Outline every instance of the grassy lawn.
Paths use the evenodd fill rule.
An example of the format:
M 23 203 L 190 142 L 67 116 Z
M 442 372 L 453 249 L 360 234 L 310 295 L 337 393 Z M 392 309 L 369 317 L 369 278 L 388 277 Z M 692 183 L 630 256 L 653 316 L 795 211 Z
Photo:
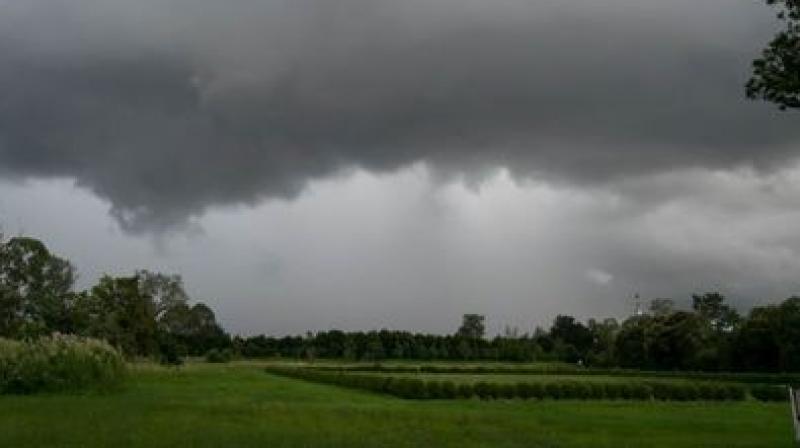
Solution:
M 435 401 L 415 402 L 268 375 L 256 364 L 207 365 L 193 364 L 174 372 L 147 365 L 136 367 L 125 390 L 111 395 L 0 397 L 0 447 L 385 447 L 476 447 L 792 447 L 792 436 L 787 404 L 735 403 L 636 403 L 614 402 Z

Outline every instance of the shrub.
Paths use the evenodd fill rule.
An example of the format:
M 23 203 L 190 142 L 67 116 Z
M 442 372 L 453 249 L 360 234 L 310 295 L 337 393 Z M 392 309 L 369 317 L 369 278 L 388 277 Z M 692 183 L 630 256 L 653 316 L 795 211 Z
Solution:
M 450 381 L 445 381 L 441 383 L 440 391 L 442 398 L 448 399 L 452 399 L 458 397 L 458 392 L 457 387 L 454 382 Z
M 583 382 L 575 384 L 575 392 L 576 394 L 575 398 L 582 399 L 587 399 L 592 398 L 592 393 L 593 393 L 592 389 L 589 384 Z
M 474 394 L 474 390 L 472 385 L 467 383 L 463 383 L 458 385 L 457 390 L 457 394 L 458 398 L 462 398 L 467 399 L 471 398 Z
M 545 398 L 545 389 L 543 385 L 539 383 L 532 383 L 528 385 L 530 392 L 532 398 L 538 399 L 540 400 Z
M 564 382 L 559 384 L 560 394 L 560 398 L 565 399 L 573 399 L 578 398 L 579 393 L 578 390 L 578 382 Z
M 425 382 L 421 380 L 417 379 L 408 379 L 408 391 L 409 395 L 408 398 L 419 399 L 423 399 L 428 398 Z
M 746 389 L 742 385 L 734 384 L 729 384 L 724 386 L 719 387 L 724 390 L 720 395 L 726 399 L 734 401 L 740 401 L 746 399 Z M 778 386 L 776 389 L 783 391 L 783 399 L 787 399 L 787 394 L 785 388 Z
M 480 399 L 485 400 L 492 398 L 489 383 L 485 382 L 479 382 L 474 385 L 474 392 Z
M 549 383 L 545 384 L 544 389 L 544 395 L 543 393 L 544 398 L 558 399 L 561 398 L 561 389 L 558 383 L 552 382 L 554 383 Z
M 430 381 L 426 383 L 427 395 L 430 398 L 434 399 L 443 398 L 442 384 L 437 381 Z
M 35 340 L 20 342 L 0 338 L 0 393 L 23 394 L 42 392 L 97 390 L 108 390 L 118 387 L 124 379 L 126 368 L 124 359 L 119 352 L 108 344 L 99 340 L 61 335 L 55 335 Z
M 754 398 L 760 401 L 789 401 L 788 392 L 786 388 L 781 386 L 756 385 L 750 388 L 750 395 Z
M 206 361 L 210 363 L 226 363 L 230 362 L 233 358 L 233 352 L 229 349 L 210 349 L 205 356 Z
M 649 385 L 641 383 L 636 383 L 631 385 L 631 398 L 637 400 L 651 400 L 653 395 L 652 389 Z
M 516 396 L 522 399 L 529 399 L 532 397 L 532 393 L 531 384 L 522 382 L 521 382 L 516 385 Z
M 597 383 L 589 383 L 590 393 L 590 397 L 593 399 L 601 399 L 605 398 L 605 388 L 603 384 Z
M 515 384 L 480 381 L 474 384 L 455 384 L 451 381 L 424 381 L 420 379 L 361 375 L 328 369 L 269 367 L 268 371 L 281 375 L 313 381 L 386 393 L 407 399 L 429 399 L 438 398 L 445 399 L 478 397 L 483 400 L 508 398 L 537 399 L 587 399 L 670 400 L 674 401 L 703 400 L 743 400 L 747 394 L 744 386 L 737 384 L 702 382 L 697 383 L 653 381 L 609 382 L 600 380 L 583 382 L 573 381 L 563 381 L 520 383 Z M 766 397 L 769 393 L 776 394 L 775 390 L 786 390 L 768 386 L 765 390 L 757 389 L 751 393 L 754 397 Z
M 495 385 L 496 388 L 495 397 L 499 399 L 512 399 L 516 397 L 517 390 L 515 385 L 511 383 L 499 383 Z

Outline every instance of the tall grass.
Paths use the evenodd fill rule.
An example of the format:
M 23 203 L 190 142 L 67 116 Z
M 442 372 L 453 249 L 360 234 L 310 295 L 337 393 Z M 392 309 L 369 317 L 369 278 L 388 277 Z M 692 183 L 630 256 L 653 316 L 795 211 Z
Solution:
M 90 390 L 108 390 L 118 387 L 124 379 L 126 371 L 125 361 L 121 354 L 107 343 L 99 340 L 65 335 L 54 335 L 28 341 L 17 341 L 0 338 L 0 394 L 29 394 L 39 392 L 77 391 Z

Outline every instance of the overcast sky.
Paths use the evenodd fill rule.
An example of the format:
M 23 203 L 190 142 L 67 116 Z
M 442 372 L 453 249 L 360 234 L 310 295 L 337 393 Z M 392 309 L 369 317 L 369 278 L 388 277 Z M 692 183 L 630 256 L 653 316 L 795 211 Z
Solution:
M 389 328 L 452 333 L 464 312 L 486 313 L 492 333 L 510 324 L 525 331 L 558 315 L 626 317 L 633 309 L 631 296 L 671 297 L 685 306 L 693 292 L 721 289 L 743 308 L 800 294 L 800 115 L 743 98 L 750 62 L 778 28 L 772 10 L 755 0 L 232 0 L 224 2 L 207 0 L 0 0 L 0 224 L 6 233 L 35 235 L 80 268 L 80 287 L 89 287 L 102 273 L 123 274 L 142 268 L 182 274 L 194 299 L 208 302 L 233 333 L 299 333 L 305 330 Z

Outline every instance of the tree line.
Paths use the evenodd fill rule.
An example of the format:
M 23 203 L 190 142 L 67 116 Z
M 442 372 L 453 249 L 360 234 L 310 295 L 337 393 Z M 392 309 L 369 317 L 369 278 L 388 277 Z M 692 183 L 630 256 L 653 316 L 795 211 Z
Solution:
M 216 320 L 214 312 L 203 303 L 192 303 L 179 276 L 140 270 L 127 277 L 103 276 L 94 287 L 84 291 L 75 291 L 76 270 L 70 262 L 51 253 L 42 241 L 24 237 L 5 239 L 0 235 L 0 337 L 28 339 L 53 333 L 73 334 L 104 339 L 130 357 L 156 356 L 173 363 L 185 355 L 198 356 L 223 350 L 246 358 L 281 357 L 309 360 L 331 358 L 376 362 L 388 359 L 527 362 L 534 361 L 560 361 L 598 367 L 660 370 L 800 372 L 800 298 L 792 297 L 779 304 L 755 307 L 744 316 L 725 302 L 725 297 L 715 292 L 693 295 L 691 309 L 677 309 L 671 299 L 653 299 L 648 310 L 621 321 L 614 319 L 590 319 L 584 323 L 571 316 L 557 315 L 551 326 L 522 334 L 513 329 L 487 339 L 483 315 L 464 314 L 461 326 L 451 335 L 425 334 L 390 330 L 350 332 L 335 330 L 280 337 L 263 335 L 230 337 Z
M 158 356 L 168 362 L 178 362 L 184 355 L 200 355 L 213 348 L 230 346 L 230 338 L 217 322 L 213 311 L 203 303 L 191 304 L 180 277 L 141 270 L 129 276 L 103 276 L 96 285 L 85 291 L 75 291 L 76 270 L 72 263 L 51 253 L 42 241 L 25 237 L 5 239 L 0 234 L 0 337 L 16 339 L 32 339 L 54 333 L 71 334 L 102 339 L 107 341 L 129 357 Z
M 745 317 L 727 304 L 722 294 L 712 292 L 692 296 L 692 309 L 678 310 L 671 299 L 653 299 L 649 310 L 620 322 L 616 319 L 589 319 L 585 324 L 570 316 L 558 315 L 549 329 L 538 328 L 532 333 L 519 334 L 516 330 L 507 329 L 504 335 L 485 338 L 484 316 L 470 314 L 464 315 L 461 327 L 452 335 L 436 335 L 387 330 L 363 332 L 323 331 L 302 336 L 270 337 L 263 335 L 246 338 L 236 337 L 231 341 L 236 351 L 247 357 L 290 357 L 311 360 L 318 358 L 342 358 L 357 361 L 380 361 L 389 359 L 522 362 L 541 361 L 560 361 L 596 367 L 657 370 L 737 371 L 789 372 L 800 371 L 800 298 L 792 297 L 779 304 L 753 308 Z

